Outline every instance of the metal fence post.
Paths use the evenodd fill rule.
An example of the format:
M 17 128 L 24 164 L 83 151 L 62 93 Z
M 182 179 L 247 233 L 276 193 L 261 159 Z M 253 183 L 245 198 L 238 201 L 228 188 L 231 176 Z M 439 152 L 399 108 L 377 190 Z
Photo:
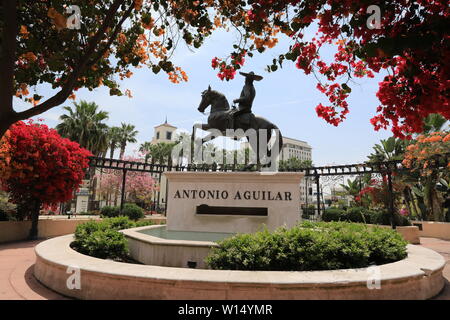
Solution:
M 320 204 L 320 177 L 317 173 L 315 177 L 316 181 L 316 188 L 317 194 L 316 198 L 317 202 L 317 211 L 319 217 L 321 213 Z
M 396 229 L 395 217 L 394 206 L 394 197 L 392 179 L 392 174 L 391 170 L 389 170 L 387 172 L 388 180 L 388 184 L 389 204 L 389 209 L 391 216 L 391 223 L 392 229 Z
M 125 189 L 126 177 L 127 171 L 125 168 L 123 171 L 122 187 L 121 190 L 121 196 L 120 211 L 122 214 L 123 208 L 125 197 Z

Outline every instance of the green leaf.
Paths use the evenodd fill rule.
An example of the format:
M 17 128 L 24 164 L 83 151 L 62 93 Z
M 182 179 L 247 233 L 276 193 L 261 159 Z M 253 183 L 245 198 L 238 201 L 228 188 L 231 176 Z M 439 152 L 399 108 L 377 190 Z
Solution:
M 152 68 L 153 73 L 158 74 L 160 72 L 161 68 L 157 65 L 153 65 Z

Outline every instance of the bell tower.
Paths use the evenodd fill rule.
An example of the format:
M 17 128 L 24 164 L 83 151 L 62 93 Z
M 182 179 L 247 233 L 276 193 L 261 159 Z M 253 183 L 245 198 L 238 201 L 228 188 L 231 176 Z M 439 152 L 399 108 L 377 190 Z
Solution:
M 156 144 L 162 142 L 167 142 L 165 143 L 173 142 L 175 137 L 174 136 L 177 127 L 174 126 L 169 124 L 166 117 L 165 121 L 164 123 L 154 127 L 154 135 L 152 141 L 151 139 L 151 144 Z

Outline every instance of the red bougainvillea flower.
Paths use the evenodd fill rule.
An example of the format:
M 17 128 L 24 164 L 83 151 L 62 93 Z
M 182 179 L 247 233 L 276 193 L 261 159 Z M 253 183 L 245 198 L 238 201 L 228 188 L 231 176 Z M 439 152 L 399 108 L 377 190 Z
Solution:
M 11 127 L 0 143 L 0 152 L 7 153 L 8 161 L 0 162 L 0 171 L 9 173 L 5 175 L 0 175 L 0 182 L 2 189 L 10 194 L 10 202 L 19 203 L 32 199 L 39 200 L 44 207 L 53 207 L 62 202 L 70 200 L 74 191 L 79 187 L 85 175 L 85 170 L 88 166 L 88 157 L 92 155 L 88 150 L 81 148 L 78 144 L 60 136 L 56 130 L 49 128 L 45 125 L 29 121 L 27 122 L 18 122 Z

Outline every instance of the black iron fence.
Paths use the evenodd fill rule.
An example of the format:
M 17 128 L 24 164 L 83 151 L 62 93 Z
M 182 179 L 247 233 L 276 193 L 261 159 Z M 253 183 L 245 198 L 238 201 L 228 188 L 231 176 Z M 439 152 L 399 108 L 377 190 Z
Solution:
M 340 179 L 347 177 L 361 180 L 362 176 L 370 176 L 377 175 L 386 178 L 389 199 L 388 211 L 393 214 L 395 210 L 394 205 L 393 175 L 412 170 L 404 167 L 401 160 L 380 162 L 370 162 L 359 164 L 297 168 L 285 168 L 279 171 L 290 172 L 303 172 L 310 183 L 305 188 L 305 200 L 300 207 L 300 213 L 303 219 L 314 220 L 319 220 L 330 199 L 324 199 L 324 188 L 329 182 L 335 183 Z M 190 171 L 199 172 L 218 171 L 225 172 L 248 171 L 258 171 L 256 166 L 223 165 L 213 164 L 172 165 L 166 164 L 137 162 L 105 158 L 91 157 L 90 162 L 90 167 L 95 170 L 104 170 L 117 172 L 121 177 L 120 196 L 120 207 L 122 208 L 126 200 L 127 188 L 127 175 L 133 172 L 143 172 L 152 174 L 155 180 L 161 185 L 163 178 L 163 173 L 169 171 Z M 154 195 L 150 205 L 150 210 L 165 213 L 167 201 L 164 190 L 159 189 Z M 441 154 L 430 159 L 428 167 L 443 170 L 448 170 L 449 154 Z M 98 209 L 100 201 L 91 196 L 89 207 Z M 391 223 L 395 228 L 395 219 L 391 218 Z M 313 197 L 314 201 L 308 201 Z M 166 183 L 164 188 L 168 188 Z

